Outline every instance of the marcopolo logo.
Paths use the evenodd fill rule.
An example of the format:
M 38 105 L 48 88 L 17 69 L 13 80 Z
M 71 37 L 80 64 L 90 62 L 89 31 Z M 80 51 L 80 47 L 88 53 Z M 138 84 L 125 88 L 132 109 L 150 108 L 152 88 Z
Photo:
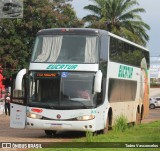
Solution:
M 120 65 L 119 70 L 118 77 L 125 78 L 132 78 L 133 71 L 133 67 L 131 67 Z
M 75 64 L 53 64 L 49 65 L 46 69 L 57 70 L 74 70 L 79 66 Z

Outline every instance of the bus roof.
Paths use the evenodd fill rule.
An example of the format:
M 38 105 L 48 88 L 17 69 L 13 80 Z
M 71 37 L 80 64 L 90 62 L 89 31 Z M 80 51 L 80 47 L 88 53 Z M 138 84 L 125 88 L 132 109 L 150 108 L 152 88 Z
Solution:
M 41 30 L 36 34 L 39 35 L 45 35 L 60 34 L 80 34 L 84 35 L 82 34 L 87 35 L 98 35 L 100 34 L 100 30 L 98 29 L 84 28 L 53 28 L 49 29 L 45 29 Z
M 125 42 L 140 48 L 144 50 L 149 51 L 148 49 L 142 46 L 130 41 L 126 39 L 116 35 L 105 30 L 98 29 L 88 28 L 51 28 L 49 29 L 43 29 L 38 32 L 37 35 L 56 35 L 54 34 L 58 35 L 57 34 L 61 35 L 64 34 L 62 35 L 66 34 L 66 35 L 70 34 L 73 35 L 71 34 L 75 35 L 73 34 L 86 35 L 98 35 L 100 36 L 104 34 L 114 37 L 117 39 L 119 39 Z

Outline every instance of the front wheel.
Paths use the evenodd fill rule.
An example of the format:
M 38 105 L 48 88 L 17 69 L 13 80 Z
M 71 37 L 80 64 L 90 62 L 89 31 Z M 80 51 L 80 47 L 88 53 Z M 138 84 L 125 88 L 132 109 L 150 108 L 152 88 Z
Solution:
M 55 135 L 56 131 L 50 130 L 45 130 L 45 134 L 48 136 L 50 136 Z
M 103 130 L 103 134 L 107 134 L 109 129 L 109 117 L 107 117 L 105 128 Z

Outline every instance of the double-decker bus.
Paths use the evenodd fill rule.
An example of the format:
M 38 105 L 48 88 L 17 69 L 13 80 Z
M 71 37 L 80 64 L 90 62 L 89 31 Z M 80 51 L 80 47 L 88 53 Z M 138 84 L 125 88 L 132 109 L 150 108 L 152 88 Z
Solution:
M 107 132 L 109 128 L 113 126 L 117 117 L 123 114 L 127 119 L 128 123 L 140 123 L 143 117 L 148 114 L 149 106 L 149 79 L 148 75 L 149 67 L 149 51 L 145 48 L 111 33 L 103 30 L 82 28 L 60 28 L 56 29 L 48 29 L 40 30 L 37 34 L 29 68 L 29 69 L 23 69 L 17 74 L 15 82 L 15 89 L 13 85 L 11 108 L 11 115 L 10 126 L 13 128 L 21 128 L 40 129 L 44 130 L 47 135 L 54 135 L 58 130 L 75 131 L 89 131 L 93 132 L 98 131 Z

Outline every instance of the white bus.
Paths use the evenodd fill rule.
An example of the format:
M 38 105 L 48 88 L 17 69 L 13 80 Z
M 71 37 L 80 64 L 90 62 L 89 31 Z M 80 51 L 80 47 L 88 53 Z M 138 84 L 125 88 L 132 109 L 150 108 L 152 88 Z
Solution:
M 149 80 L 148 76 L 149 62 L 149 52 L 147 49 L 127 40 L 103 30 L 82 28 L 71 28 L 63 29 L 48 29 L 40 30 L 37 34 L 29 68 L 28 70 L 23 69 L 17 74 L 15 82 L 15 87 L 12 94 L 11 113 L 10 127 L 15 128 L 21 128 L 40 129 L 44 130 L 47 135 L 53 135 L 57 131 L 61 130 L 72 131 L 89 131 L 93 132 L 101 130 L 105 133 L 107 132 L 109 127 L 112 127 L 117 116 L 123 115 L 127 117 L 128 122 L 140 123 L 141 119 L 148 113 L 149 107 Z

